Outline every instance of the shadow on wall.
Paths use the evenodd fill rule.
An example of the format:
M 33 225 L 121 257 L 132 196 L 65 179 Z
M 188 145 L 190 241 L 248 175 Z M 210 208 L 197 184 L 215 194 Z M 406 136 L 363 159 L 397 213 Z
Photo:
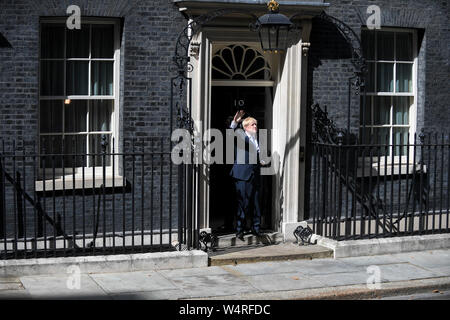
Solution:
M 284 199 L 284 188 L 283 188 L 285 176 L 286 168 L 286 160 L 288 156 L 291 151 L 300 140 L 300 128 L 295 134 L 295 135 L 291 137 L 285 146 L 283 158 L 281 167 L 279 165 L 276 174 L 276 180 L 278 183 L 278 189 L 275 190 L 278 201 L 277 205 L 279 210 L 279 218 L 278 216 L 279 221 L 277 221 L 280 231 L 283 222 L 284 210 L 283 211 Z M 276 151 L 272 155 L 272 161 L 280 161 L 280 156 Z
M 310 67 L 316 68 L 321 65 L 321 60 L 332 59 L 351 59 L 352 55 L 351 48 L 336 26 L 332 23 L 318 18 L 312 18 L 312 28 L 310 38 L 310 42 L 311 44 L 308 57 L 310 62 Z
M 8 41 L 3 35 L 4 34 L 0 33 L 0 48 L 12 48 L 12 46 Z
M 352 55 L 351 46 L 336 26 L 331 22 L 318 18 L 312 18 L 312 28 L 310 38 L 310 49 L 308 55 L 307 106 L 311 106 L 316 102 L 331 105 L 334 111 L 342 109 L 334 105 L 337 104 L 347 103 L 347 94 L 339 97 L 334 96 L 332 101 L 320 101 L 323 99 L 327 100 L 327 97 L 320 96 L 319 101 L 314 101 L 317 97 L 314 96 L 314 91 L 320 90 L 314 80 L 315 71 L 322 65 L 322 61 L 327 60 L 334 60 L 340 64 L 339 69 L 345 73 L 338 73 L 340 78 L 347 80 L 348 76 L 353 76 L 353 68 L 350 62 Z M 307 107 L 306 136 L 306 150 L 307 159 L 305 159 L 305 172 L 311 172 L 311 157 L 312 149 L 310 144 L 312 131 L 312 109 Z M 310 214 L 309 210 L 310 202 L 310 175 L 306 174 L 305 181 L 305 219 L 308 219 Z M 341 122 L 345 119 L 334 114 L 332 116 L 339 120 L 339 126 L 343 126 Z M 351 103 L 355 106 L 357 96 L 353 94 Z M 349 71 L 344 65 L 348 62 Z M 339 91 L 339 88 L 333 88 L 334 91 Z M 337 114 L 342 114 L 339 110 Z

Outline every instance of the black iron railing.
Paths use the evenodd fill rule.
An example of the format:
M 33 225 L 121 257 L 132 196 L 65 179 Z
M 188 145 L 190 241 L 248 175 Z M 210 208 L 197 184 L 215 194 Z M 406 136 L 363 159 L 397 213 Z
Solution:
M 338 240 L 386 237 L 449 232 L 450 188 L 450 146 L 449 135 L 433 134 L 408 135 L 395 143 L 381 143 L 374 138 L 366 143 L 345 144 L 345 134 L 340 133 L 337 143 L 316 140 L 312 143 L 310 211 L 315 233 Z
M 124 140 L 119 152 L 113 139 L 109 148 L 104 138 L 101 150 L 94 152 L 54 153 L 50 150 L 36 150 L 33 143 L 1 142 L 0 149 L 0 259 L 84 255 L 131 253 L 188 249 L 198 247 L 197 224 L 193 222 L 192 211 L 186 209 L 189 198 L 186 179 L 188 171 L 185 165 L 175 166 L 171 160 L 170 140 L 166 138 L 137 139 Z M 73 145 L 77 142 L 65 139 L 60 143 Z M 58 150 L 68 150 L 67 145 Z M 46 143 L 41 141 L 41 145 L 55 145 Z

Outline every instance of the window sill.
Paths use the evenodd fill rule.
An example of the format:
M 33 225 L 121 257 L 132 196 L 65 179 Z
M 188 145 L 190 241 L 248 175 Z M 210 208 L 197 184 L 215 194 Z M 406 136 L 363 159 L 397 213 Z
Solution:
M 113 180 L 114 182 L 114 187 L 123 187 L 126 183 L 124 185 L 124 178 L 121 176 L 106 176 L 104 180 L 102 176 L 94 179 L 91 177 L 89 178 L 85 176 L 83 185 L 83 177 L 75 177 L 75 179 L 71 176 L 64 179 L 61 178 L 45 180 L 45 190 L 44 187 L 44 181 L 35 181 L 35 192 L 51 191 L 68 190 L 73 190 L 92 189 L 92 188 L 96 189 L 101 188 L 102 184 L 105 183 L 105 187 L 109 188 L 113 186 Z
M 369 177 L 371 176 L 376 178 L 378 176 L 388 176 L 409 175 L 413 175 L 415 171 L 416 173 L 419 172 L 421 168 L 421 164 L 402 164 L 401 166 L 397 163 L 377 166 L 379 164 L 375 163 L 370 166 L 368 163 L 364 169 L 364 173 L 362 167 L 357 168 L 357 178 L 365 177 Z M 422 165 L 423 172 L 426 173 L 427 169 L 426 165 Z

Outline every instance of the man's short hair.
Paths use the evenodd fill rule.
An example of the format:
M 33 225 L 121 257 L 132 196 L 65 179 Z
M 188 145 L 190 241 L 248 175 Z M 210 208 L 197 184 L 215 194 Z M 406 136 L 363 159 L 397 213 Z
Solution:
M 244 119 L 243 122 L 243 126 L 244 128 L 248 126 L 249 125 L 253 125 L 251 124 L 256 123 L 257 125 L 257 120 L 255 118 L 251 117 L 248 117 Z

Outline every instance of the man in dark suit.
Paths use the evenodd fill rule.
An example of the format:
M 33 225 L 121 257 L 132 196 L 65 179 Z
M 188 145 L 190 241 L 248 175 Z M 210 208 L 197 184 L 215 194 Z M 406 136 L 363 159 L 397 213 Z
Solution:
M 234 180 L 236 191 L 238 205 L 237 212 L 237 220 L 236 237 L 243 240 L 246 217 L 252 217 L 252 224 L 251 233 L 257 236 L 261 236 L 260 229 L 261 212 L 259 202 L 259 195 L 261 183 L 260 172 L 261 163 L 259 157 L 259 146 L 256 135 L 257 133 L 257 123 L 256 119 L 249 117 L 243 120 L 244 111 L 242 109 L 236 113 L 230 126 L 230 128 L 235 130 L 236 135 L 239 140 L 235 149 L 235 160 L 230 174 Z M 243 129 L 238 129 L 238 125 L 243 122 Z

